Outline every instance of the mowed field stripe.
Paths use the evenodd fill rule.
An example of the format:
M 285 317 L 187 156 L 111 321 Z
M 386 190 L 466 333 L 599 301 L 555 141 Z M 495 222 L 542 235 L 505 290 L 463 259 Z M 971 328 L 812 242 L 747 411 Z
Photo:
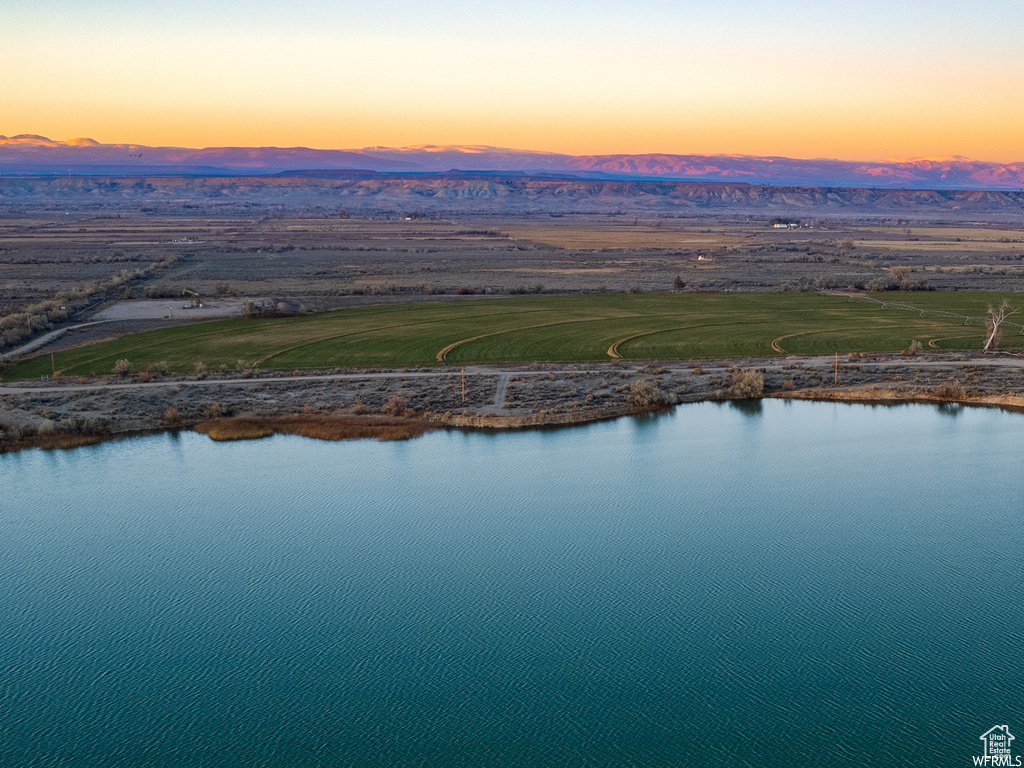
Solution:
M 783 335 L 776 338 L 771 342 L 771 347 L 776 353 L 785 354 L 788 352 L 781 346 L 780 342 L 786 339 L 798 336 L 825 332 L 833 329 L 816 329 Z
M 77 368 L 108 359 L 118 358 L 122 357 L 129 352 L 150 348 L 151 344 L 147 343 L 140 343 L 133 346 L 121 348 L 114 352 L 108 352 L 99 356 L 74 363 L 72 367 Z M 194 334 L 188 337 L 189 342 L 203 338 L 223 336 L 225 331 L 220 330 Z M 62 350 L 62 352 L 77 349 L 83 349 L 93 345 L 91 344 L 85 344 Z M 223 321 L 211 320 L 209 324 L 218 324 Z M 122 339 L 115 339 L 110 343 L 115 343 Z M 98 342 L 96 345 L 104 344 L 104 342 Z M 182 326 L 188 328 L 193 326 Z
M 440 350 L 435 357 L 437 361 L 443 363 L 447 363 L 447 355 L 457 347 L 485 338 L 503 335 L 532 329 L 584 322 L 591 322 L 607 320 L 609 318 L 581 318 L 579 319 L 559 321 L 516 328 L 505 329 L 476 336 L 460 340 L 448 345 Z
M 335 334 L 304 342 L 275 351 L 261 358 L 254 363 L 253 367 L 258 367 L 265 362 L 277 356 L 299 349 L 335 339 L 371 334 L 382 331 L 418 326 L 435 324 L 439 321 L 435 317 L 426 320 L 360 329 L 339 334 Z M 511 315 L 518 315 L 537 312 L 549 312 L 548 308 L 507 313 L 487 313 L 460 317 L 459 320 L 467 320 L 479 318 L 504 317 Z
M 621 339 L 615 342 L 608 348 L 607 353 L 610 357 L 617 359 L 623 359 L 619 351 L 620 345 L 636 339 L 675 331 L 703 328 L 719 327 L 752 324 L 747 322 L 732 322 L 728 323 L 715 323 L 679 326 L 648 331 L 632 335 Z
M 969 335 L 959 335 L 955 336 L 948 336 L 934 337 L 929 340 L 928 346 L 934 349 L 941 351 L 943 348 L 939 346 L 939 343 L 945 341 L 958 341 L 973 338 Z

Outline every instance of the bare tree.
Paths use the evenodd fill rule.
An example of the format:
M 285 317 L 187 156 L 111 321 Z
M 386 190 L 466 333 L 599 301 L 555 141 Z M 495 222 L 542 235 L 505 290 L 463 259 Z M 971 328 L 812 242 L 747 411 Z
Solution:
M 892 279 L 896 282 L 900 290 L 905 290 L 909 284 L 910 280 L 911 271 L 910 267 L 901 265 L 890 267 L 888 270 Z
M 987 353 L 993 344 L 998 344 L 1000 336 L 1000 327 L 1006 318 L 1016 313 L 1018 310 L 1012 308 L 1008 299 L 1004 299 L 998 308 L 988 304 L 988 316 L 987 329 L 989 333 L 982 353 Z

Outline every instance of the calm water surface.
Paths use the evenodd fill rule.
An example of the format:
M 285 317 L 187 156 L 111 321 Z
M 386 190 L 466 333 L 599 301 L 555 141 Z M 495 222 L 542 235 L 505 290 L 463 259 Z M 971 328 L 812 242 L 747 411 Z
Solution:
M 970 765 L 986 729 L 1004 723 L 1024 741 L 1024 416 L 986 410 L 946 411 L 918 405 L 892 408 L 769 401 L 753 412 L 715 404 L 688 405 L 666 416 L 523 434 L 437 433 L 409 443 L 325 443 L 290 437 L 221 445 L 194 434 L 143 438 L 67 452 L 29 452 L 0 458 L 0 767 L 26 766 L 672 766 Z

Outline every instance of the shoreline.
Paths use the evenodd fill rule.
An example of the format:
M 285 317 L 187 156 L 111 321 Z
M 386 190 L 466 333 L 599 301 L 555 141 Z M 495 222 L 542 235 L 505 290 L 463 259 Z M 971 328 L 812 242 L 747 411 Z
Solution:
M 409 439 L 437 429 L 515 430 L 537 428 L 560 428 L 667 410 L 684 403 L 772 398 L 891 405 L 911 403 L 992 407 L 1024 413 L 1024 357 L 953 354 L 912 357 L 888 354 L 824 358 L 773 358 L 571 364 L 487 365 L 422 368 L 220 374 L 222 378 L 172 376 L 6 383 L 0 387 L 0 454 L 29 449 L 68 449 L 115 439 L 167 431 L 195 430 L 217 439 L 253 439 L 279 433 L 300 434 L 321 439 Z M 736 389 L 736 371 L 756 372 L 764 387 L 753 395 Z

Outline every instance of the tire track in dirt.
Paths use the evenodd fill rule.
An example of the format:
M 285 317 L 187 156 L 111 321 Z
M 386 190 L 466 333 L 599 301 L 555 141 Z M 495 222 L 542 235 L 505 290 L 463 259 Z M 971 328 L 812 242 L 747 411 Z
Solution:
M 460 340 L 448 345 L 439 351 L 436 356 L 436 360 L 441 363 L 447 363 L 447 355 L 457 347 L 485 338 L 532 329 L 582 322 L 592 322 L 605 320 L 608 318 L 583 318 L 579 319 L 559 321 L 517 328 L 505 329 L 476 336 Z
M 341 338 L 363 335 L 382 331 L 429 324 L 437 322 L 436 318 L 414 322 L 369 328 L 332 335 L 304 342 L 273 352 L 254 362 L 253 367 L 258 367 L 263 363 L 274 357 L 291 351 L 323 342 Z M 469 316 L 460 319 L 473 319 L 483 317 L 502 317 L 515 314 L 524 314 L 521 312 L 513 312 L 509 313 L 490 313 Z M 526 312 L 536 312 L 548 310 L 526 310 Z
M 645 332 L 626 337 L 615 342 L 609 347 L 606 353 L 610 357 L 614 359 L 623 359 L 618 350 L 620 345 L 629 341 L 639 338 L 666 332 L 677 330 L 684 330 L 688 328 L 688 327 L 668 328 Z
M 274 351 L 255 362 L 253 368 L 277 355 L 290 351 L 294 349 L 332 339 L 360 333 L 370 333 L 391 328 L 427 324 L 438 321 L 432 319 L 390 326 L 378 326 L 360 331 L 337 334 L 309 341 Z M 79 369 L 92 364 L 125 356 L 129 353 L 148 348 L 152 345 L 144 341 L 115 352 L 110 352 L 75 363 L 72 369 Z M 463 319 L 473 319 L 481 317 L 491 317 L 523 314 L 525 313 L 550 311 L 545 309 L 530 309 L 513 312 L 489 313 L 468 316 Z M 196 340 L 220 336 L 224 333 L 221 328 L 210 331 L 191 333 L 188 340 L 192 343 Z M 181 326 L 182 328 L 197 327 L 208 323 L 200 323 L 190 326 Z M 221 318 L 209 321 L 213 324 L 225 321 Z M 97 345 L 105 342 L 89 342 L 85 346 Z M 126 334 L 123 338 L 137 334 Z M 95 323 L 88 323 L 84 325 L 91 325 Z
M 812 330 L 808 331 L 804 331 L 780 336 L 774 339 L 771 343 L 771 348 L 775 351 L 781 354 L 787 354 L 787 350 L 781 347 L 780 342 L 786 339 L 798 336 L 826 332 L 823 330 Z
M 608 348 L 607 352 L 608 356 L 614 359 L 623 359 L 619 351 L 619 345 L 638 338 L 674 331 L 704 328 L 721 327 L 746 324 L 742 322 L 733 322 L 731 323 L 716 323 L 680 326 L 648 331 L 626 337 L 615 342 Z

